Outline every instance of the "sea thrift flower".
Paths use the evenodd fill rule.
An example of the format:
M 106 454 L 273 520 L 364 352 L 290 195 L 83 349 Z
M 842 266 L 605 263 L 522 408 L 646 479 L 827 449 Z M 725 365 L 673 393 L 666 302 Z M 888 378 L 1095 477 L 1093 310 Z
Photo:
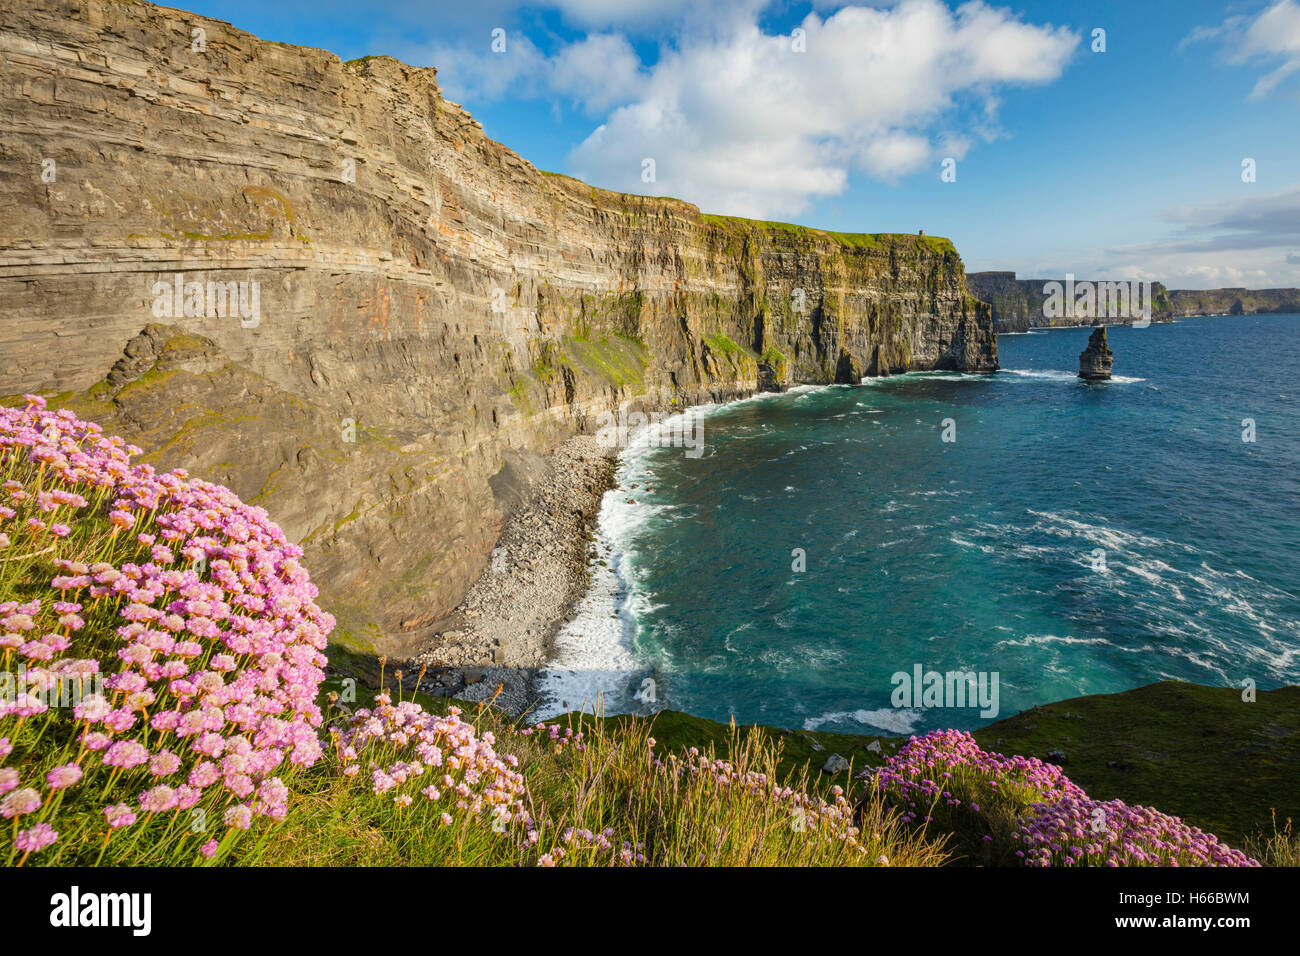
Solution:
M 19 832 L 15 838 L 14 845 L 17 850 L 25 854 L 39 851 L 53 844 L 58 839 L 58 834 L 48 823 L 38 823 L 34 827 Z
M 50 789 L 61 789 L 71 786 L 81 779 L 83 775 L 81 767 L 74 763 L 70 763 L 54 768 L 45 776 Z
M 1055 802 L 1036 806 L 1036 815 L 1026 821 L 1017 834 L 1024 847 L 1024 864 L 1030 866 L 1077 865 L 1130 866 L 1136 865 L 1249 867 L 1261 865 L 1242 852 L 1219 842 L 1217 837 L 1185 824 L 1179 819 L 1148 807 L 1130 806 L 1119 800 L 1101 801 L 1071 796 Z
M 149 756 L 148 750 L 138 742 L 131 740 L 123 740 L 109 746 L 103 758 L 104 765 L 120 767 L 126 769 L 145 763 Z
M 240 804 L 229 807 L 226 811 L 224 817 L 225 824 L 235 829 L 246 830 L 250 828 L 253 815 L 252 809 L 245 805 Z
M 302 553 L 262 509 L 247 505 L 226 488 L 131 461 L 141 450 L 66 411 L 50 411 L 39 396 L 28 396 L 25 408 L 0 408 L 0 466 L 5 471 L 0 517 L 9 573 L 45 587 L 24 601 L 0 601 L 0 653 L 28 666 L 30 692 L 0 704 L 0 756 L 19 767 L 42 767 L 27 741 L 71 739 L 70 760 L 33 777 L 54 791 L 76 790 L 58 806 L 69 813 L 78 801 L 96 801 L 112 779 L 133 788 L 146 814 L 195 807 L 205 788 L 219 784 L 252 804 L 229 813 L 233 826 L 249 826 L 254 813 L 280 820 L 287 805 L 287 790 L 275 775 L 288 765 L 308 767 L 321 757 L 321 714 L 315 703 L 333 619 L 315 604 L 316 590 L 299 561 Z M 17 818 L 44 804 L 43 796 L 7 770 L 0 777 L 6 816 Z M 88 808 L 103 813 L 111 828 L 130 825 L 137 815 L 129 805 Z M 75 686 L 75 705 L 53 707 L 53 689 L 68 680 Z M 233 750 L 242 762 L 238 769 L 215 764 Z M 9 729 L 21 720 L 35 732 L 20 738 Z M 52 819 L 69 843 L 85 842 Z M 57 551 L 68 548 L 93 560 L 72 560 Z M 0 852 L 12 832 L 0 827 Z
M 31 788 L 22 788 L 7 794 L 0 802 L 0 815 L 8 819 L 33 812 L 41 806 L 42 800 L 37 791 Z
M 176 804 L 176 793 L 172 788 L 164 785 L 158 785 L 146 791 L 140 795 L 140 808 L 147 813 L 156 813 L 165 812 L 174 808 Z
M 174 773 L 181 767 L 181 760 L 175 753 L 168 750 L 163 750 L 150 759 L 150 773 L 155 776 L 166 776 Z
M 128 805 L 120 803 L 103 809 L 104 814 L 110 828 L 114 829 L 128 826 L 136 821 L 137 816 Z

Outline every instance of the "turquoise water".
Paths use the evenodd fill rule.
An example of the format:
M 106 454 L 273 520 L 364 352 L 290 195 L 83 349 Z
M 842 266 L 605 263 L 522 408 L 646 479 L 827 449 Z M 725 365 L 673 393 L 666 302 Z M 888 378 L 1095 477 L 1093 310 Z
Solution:
M 692 459 L 679 448 L 641 449 L 625 454 L 620 474 L 623 491 L 607 497 L 602 526 L 616 583 L 623 691 L 655 680 L 654 706 L 713 718 L 851 732 L 918 732 L 941 726 L 973 728 L 988 721 L 971 708 L 893 707 L 891 675 L 922 668 L 997 673 L 1001 717 L 1040 702 L 1130 688 L 1166 677 L 1233 687 L 1250 678 L 1263 690 L 1300 679 L 1300 316 L 1189 319 L 1175 324 L 1109 330 L 1116 380 L 1086 385 L 1074 376 L 1087 328 L 1000 337 L 1001 372 L 992 375 L 918 374 L 756 398 L 711 410 L 705 420 L 706 452 Z M 1241 440 L 1246 418 L 1256 421 L 1256 442 Z M 955 442 L 943 442 L 944 418 L 955 426 Z M 806 570 L 794 570 L 796 548 L 805 552 Z M 609 698 L 607 710 L 641 705 Z

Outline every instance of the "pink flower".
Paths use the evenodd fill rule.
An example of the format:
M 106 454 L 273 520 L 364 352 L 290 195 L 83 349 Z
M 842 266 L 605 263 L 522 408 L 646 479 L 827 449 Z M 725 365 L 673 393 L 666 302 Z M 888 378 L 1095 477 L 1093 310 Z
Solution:
M 174 752 L 164 749 L 150 759 L 150 773 L 155 776 L 166 776 L 175 773 L 181 767 L 181 760 Z
M 211 839 L 201 847 L 200 852 L 205 858 L 211 858 L 215 856 L 218 848 L 218 841 L 214 839 Z
M 121 803 L 103 809 L 109 827 L 113 829 L 128 826 L 136 821 L 137 816 L 127 804 Z
M 38 792 L 31 788 L 22 788 L 9 793 L 0 800 L 0 816 L 7 818 L 12 818 L 33 812 L 41 806 L 42 801 Z
M 177 800 L 176 793 L 171 787 L 164 785 L 158 785 L 151 788 L 140 795 L 140 808 L 147 813 L 154 813 L 165 812 L 175 808 Z
M 252 809 L 246 805 L 238 804 L 228 808 L 224 815 L 224 822 L 235 829 L 246 830 L 250 828 L 253 815 Z
M 71 786 L 80 780 L 83 775 L 82 769 L 75 763 L 68 763 L 55 768 L 46 775 L 47 782 L 51 790 L 62 789 Z
M 210 785 L 220 778 L 220 770 L 216 764 L 210 761 L 203 761 L 193 768 L 188 777 L 188 783 L 192 786 L 202 789 Z
M 14 848 L 25 854 L 40 851 L 56 842 L 58 834 L 48 823 L 38 823 L 33 827 L 19 832 L 14 839 Z
M 164 473 L 130 460 L 141 450 L 66 411 L 55 411 L 33 396 L 23 408 L 0 408 L 0 459 L 5 466 L 0 519 L 8 530 L 87 542 L 91 561 L 50 558 L 54 571 L 42 580 L 47 592 L 25 601 L 0 601 L 0 653 L 16 650 L 49 680 L 87 679 L 103 671 L 106 694 L 79 699 L 74 710 L 82 749 L 99 753 L 103 765 L 126 775 L 147 763 L 155 785 L 139 795 L 146 812 L 194 807 L 204 788 L 222 782 L 250 806 L 232 813 L 233 824 L 251 825 L 251 813 L 278 819 L 286 812 L 288 793 L 276 775 L 286 766 L 310 766 L 321 757 L 321 714 L 315 703 L 326 660 L 323 652 L 335 620 L 315 604 L 317 591 L 299 562 L 303 550 L 289 542 L 263 509 L 246 505 L 228 490 L 178 472 Z M 16 770 L 0 773 L 5 809 L 16 818 L 43 804 L 43 794 L 20 786 Z M 31 717 L 47 711 L 36 691 L 0 705 L 0 717 Z M 81 769 L 65 763 L 44 774 L 51 791 L 76 786 Z M 136 811 L 122 804 L 104 811 L 112 826 L 128 826 Z M 35 756 L 22 743 L 17 762 L 28 767 Z M 16 749 L 9 740 L 0 740 L 0 761 Z M 234 754 L 238 766 L 219 766 L 212 759 Z M 201 573 L 192 563 L 201 558 L 212 565 Z M 18 546 L 0 536 L 0 548 Z M 97 514 L 82 513 L 94 500 Z
M 142 764 L 148 759 L 149 754 L 146 748 L 138 742 L 131 740 L 123 740 L 112 744 L 107 750 L 102 760 L 105 765 L 119 767 L 126 769 Z

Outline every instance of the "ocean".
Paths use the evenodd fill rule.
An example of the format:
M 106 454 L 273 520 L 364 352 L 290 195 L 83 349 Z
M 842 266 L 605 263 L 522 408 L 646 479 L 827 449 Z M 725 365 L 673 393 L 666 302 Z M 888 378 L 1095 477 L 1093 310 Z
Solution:
M 1115 378 L 1088 384 L 1075 377 L 1088 328 L 1000 336 L 1000 373 L 914 373 L 845 386 L 804 387 L 701 410 L 706 445 L 697 458 L 678 447 L 658 447 L 648 431 L 621 454 L 617 487 L 603 501 L 592 561 L 593 583 L 577 617 L 559 635 L 540 717 L 582 708 L 609 713 L 673 709 L 717 720 L 856 733 L 911 734 L 941 727 L 972 729 L 1037 704 L 1085 694 L 1115 692 L 1166 679 L 1266 690 L 1300 678 L 1300 316 L 1207 317 L 1109 331 Z M 997 692 L 994 707 L 947 693 L 926 699 L 910 681 L 927 672 L 974 674 Z

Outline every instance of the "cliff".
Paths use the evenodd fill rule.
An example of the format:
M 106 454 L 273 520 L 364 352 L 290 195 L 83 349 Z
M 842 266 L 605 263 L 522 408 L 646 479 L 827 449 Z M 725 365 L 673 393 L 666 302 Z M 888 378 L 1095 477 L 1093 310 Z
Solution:
M 977 298 L 991 306 L 996 330 L 1000 332 L 1022 332 L 1032 328 L 1090 326 L 1095 319 L 1088 316 L 1046 317 L 1045 306 L 1049 297 L 1044 288 L 1048 283 L 1062 279 L 1018 279 L 1013 271 L 968 273 L 966 277 L 967 288 Z M 1279 313 L 1300 313 L 1300 289 L 1289 288 L 1254 290 L 1231 288 L 1208 290 L 1172 290 L 1155 281 L 1152 285 L 1152 322 L 1163 322 L 1189 316 Z
M 1031 328 L 1045 328 L 1091 326 L 1096 319 L 1091 315 L 1070 315 L 1050 316 L 1047 307 L 1049 294 L 1044 288 L 1053 282 L 1061 283 L 1063 279 L 1017 279 L 1014 271 L 973 272 L 966 276 L 967 287 L 974 296 L 991 305 L 996 332 L 1024 332 Z M 1168 292 L 1161 283 L 1151 283 L 1151 321 L 1168 321 L 1171 317 Z M 1114 323 L 1128 324 L 1132 319 L 1115 318 Z M 1092 285 L 1100 287 L 1105 283 L 1098 281 Z
M 623 405 L 669 409 L 795 383 L 849 382 L 888 370 L 997 368 L 991 311 L 966 292 L 962 262 L 949 240 L 906 235 L 844 234 L 706 215 L 686 202 L 613 193 L 541 171 L 483 134 L 480 124 L 440 93 L 434 72 L 380 57 L 345 63 L 331 53 L 262 41 L 219 21 L 145 4 L 81 0 L 24 5 L 4 0 L 0 71 L 0 233 L 0 394 L 41 393 L 141 445 L 160 467 L 184 467 L 264 507 L 307 554 L 324 606 L 340 618 L 336 637 L 355 648 L 410 654 L 483 571 L 518 477 L 566 435 L 594 428 L 596 414 Z
M 1300 313 L 1300 289 L 1288 288 L 1253 290 L 1242 288 L 1226 288 L 1211 290 L 1170 290 L 1168 314 L 1172 317 L 1211 315 L 1243 315 L 1273 313 Z

